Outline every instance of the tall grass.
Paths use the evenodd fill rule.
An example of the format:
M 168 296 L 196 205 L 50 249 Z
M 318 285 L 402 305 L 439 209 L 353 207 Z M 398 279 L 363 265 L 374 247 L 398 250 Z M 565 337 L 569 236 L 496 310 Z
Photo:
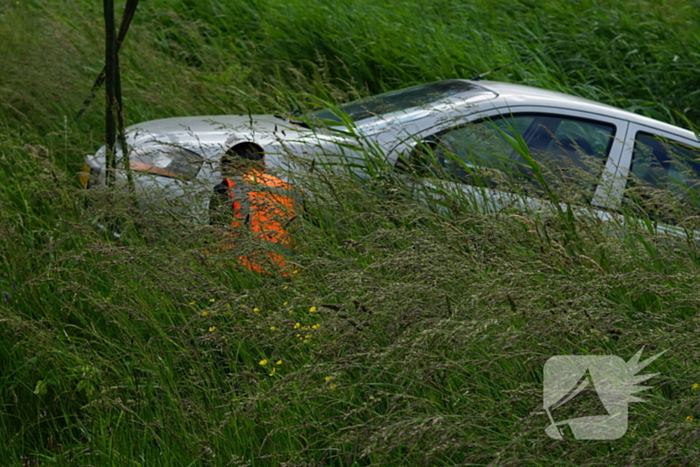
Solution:
M 304 176 L 310 197 L 293 231 L 297 251 L 289 260 L 299 272 L 289 276 L 254 274 L 239 266 L 235 252 L 219 247 L 221 231 L 143 215 L 123 193 L 78 190 L 75 173 L 84 155 L 101 145 L 101 98 L 76 122 L 75 117 L 101 64 L 100 5 L 76 0 L 0 2 L 0 45 L 4 69 L 0 76 L 0 378 L 0 457 L 6 465 L 638 465 L 692 465 L 697 457 L 700 411 L 697 283 L 700 278 L 696 245 L 630 225 L 619 227 L 580 215 L 539 217 L 515 210 L 497 215 L 479 213 L 451 191 L 422 203 L 388 170 L 377 164 L 373 178 L 359 185 L 345 175 L 315 169 Z M 339 101 L 425 81 L 474 75 L 516 59 L 516 63 L 488 77 L 562 90 L 685 125 L 697 121 L 697 6 L 680 2 L 438 2 L 428 6 L 420 2 L 234 2 L 158 0 L 141 5 L 123 51 L 125 105 L 129 122 L 175 115 L 274 111 L 305 104 L 304 93 Z M 668 350 L 654 365 L 647 404 L 631 404 L 630 429 L 623 439 L 603 442 L 554 441 L 543 433 L 549 422 L 542 408 L 542 367 L 550 356 L 566 354 L 615 354 L 627 359 L 643 347 L 645 356 Z M 117 221 L 123 228 L 120 239 L 98 226 L 96 219 Z

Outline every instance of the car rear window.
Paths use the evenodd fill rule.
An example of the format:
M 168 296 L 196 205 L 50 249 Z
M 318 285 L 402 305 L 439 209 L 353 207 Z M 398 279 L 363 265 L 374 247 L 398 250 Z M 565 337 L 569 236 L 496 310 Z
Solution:
M 674 223 L 682 216 L 690 214 L 688 207 L 697 212 L 700 208 L 700 149 L 693 147 L 649 133 L 638 132 L 635 139 L 630 176 L 625 194 L 625 204 L 632 204 L 651 217 L 665 222 Z

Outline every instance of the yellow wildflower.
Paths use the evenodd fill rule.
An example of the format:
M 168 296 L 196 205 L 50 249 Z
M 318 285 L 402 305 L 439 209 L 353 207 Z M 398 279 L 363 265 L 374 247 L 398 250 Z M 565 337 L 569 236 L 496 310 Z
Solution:
M 316 324 L 310 327 L 313 329 L 319 329 L 321 325 L 320 324 Z
M 694 384 L 693 384 L 691 388 L 694 390 L 698 389 L 699 387 L 700 389 L 700 384 L 696 383 Z
M 309 341 L 309 339 L 305 339 L 301 342 L 306 343 L 310 342 Z
M 309 334 L 308 334 L 306 336 L 305 334 L 305 339 L 309 339 L 313 336 Z
M 209 332 L 213 332 L 217 329 L 216 328 L 215 326 L 211 326 L 209 329 Z
M 202 311 L 201 314 L 202 317 L 206 317 L 209 313 L 208 311 Z
M 317 311 L 317 307 L 313 306 L 309 308 L 309 312 L 315 312 Z
M 276 327 L 274 326 L 270 326 L 269 329 L 274 331 L 275 329 L 276 331 Z
M 269 376 L 274 376 L 276 372 L 276 368 L 273 367 L 271 373 L 270 371 Z
M 293 269 L 292 274 L 298 274 L 299 271 L 298 270 L 294 270 Z
M 216 301 L 217 300 L 213 298 L 209 300 L 211 303 L 212 301 L 212 303 Z
M 330 390 L 334 390 L 337 389 L 338 385 L 336 384 L 331 384 L 329 387 Z
M 280 365 L 284 362 L 282 360 L 278 360 L 277 362 L 276 360 L 276 365 Z
M 694 417 L 690 416 L 687 416 L 686 419 L 688 421 L 694 421 Z
M 289 288 L 289 286 L 285 286 L 284 285 L 283 290 L 285 290 Z
M 283 304 L 283 306 L 287 306 L 288 304 L 288 303 L 286 300 Z
M 295 322 L 294 329 L 299 329 L 301 326 L 299 322 L 297 322 L 296 324 Z
M 327 382 L 332 380 L 333 379 L 335 378 L 332 376 L 327 376 L 323 379 Z
M 252 310 L 255 312 L 260 312 L 260 309 L 256 307 Z
M 267 365 L 268 361 L 267 359 L 264 359 L 259 362 L 259 365 L 263 365 L 261 366 Z
M 195 305 L 195 302 L 193 301 L 188 303 L 190 304 L 188 305 Z

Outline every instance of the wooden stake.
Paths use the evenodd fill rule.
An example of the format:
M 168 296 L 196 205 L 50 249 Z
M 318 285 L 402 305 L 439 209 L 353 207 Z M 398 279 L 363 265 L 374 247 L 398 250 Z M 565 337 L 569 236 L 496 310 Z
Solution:
M 114 16 L 114 0 L 103 0 L 103 4 L 105 25 L 105 70 L 106 106 L 105 123 L 106 167 L 106 185 L 111 186 L 114 180 L 116 165 L 115 149 L 116 143 L 116 124 L 115 119 L 117 102 L 116 97 L 115 79 L 117 74 L 116 45 L 115 25 Z
M 117 43 L 116 47 L 118 53 L 124 41 L 137 8 L 139 0 L 127 0 L 117 38 Z M 76 115 L 75 119 L 78 120 L 84 113 L 90 105 L 92 101 L 95 97 L 100 87 L 105 83 L 106 76 L 106 70 L 104 66 L 92 86 L 89 96 L 84 100 L 83 105 Z

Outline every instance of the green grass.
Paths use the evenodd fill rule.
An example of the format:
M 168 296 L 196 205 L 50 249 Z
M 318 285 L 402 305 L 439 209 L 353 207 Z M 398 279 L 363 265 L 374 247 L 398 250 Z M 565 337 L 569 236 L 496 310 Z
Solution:
M 700 271 L 697 246 L 629 225 L 626 229 L 563 214 L 540 218 L 520 212 L 484 216 L 453 194 L 429 204 L 416 202 L 380 164 L 372 180 L 361 187 L 342 175 L 308 174 L 314 196 L 295 228 L 297 274 L 288 279 L 253 274 L 236 266 L 236 253 L 218 248 L 220 231 L 145 217 L 120 193 L 80 191 L 75 175 L 83 156 L 101 146 L 103 99 L 100 95 L 80 120 L 74 119 L 102 63 L 100 4 L 86 1 L 0 0 L 0 262 L 0 456 L 3 465 L 297 465 L 692 465 L 697 457 L 700 413 L 698 316 Z M 276 111 L 308 103 L 308 94 L 336 102 L 426 81 L 469 76 L 515 61 L 488 78 L 528 84 L 580 95 L 691 128 L 698 119 L 699 7 L 688 2 L 511 2 L 390 2 L 155 0 L 141 4 L 122 54 L 127 123 L 178 115 Z M 644 357 L 669 350 L 646 371 L 654 374 L 646 404 L 631 404 L 629 432 L 618 441 L 554 441 L 543 432 L 549 422 L 542 408 L 542 368 L 550 356 L 566 354 L 616 354 L 627 360 L 644 346 Z M 118 241 L 94 225 L 100 214 L 127 226 Z

